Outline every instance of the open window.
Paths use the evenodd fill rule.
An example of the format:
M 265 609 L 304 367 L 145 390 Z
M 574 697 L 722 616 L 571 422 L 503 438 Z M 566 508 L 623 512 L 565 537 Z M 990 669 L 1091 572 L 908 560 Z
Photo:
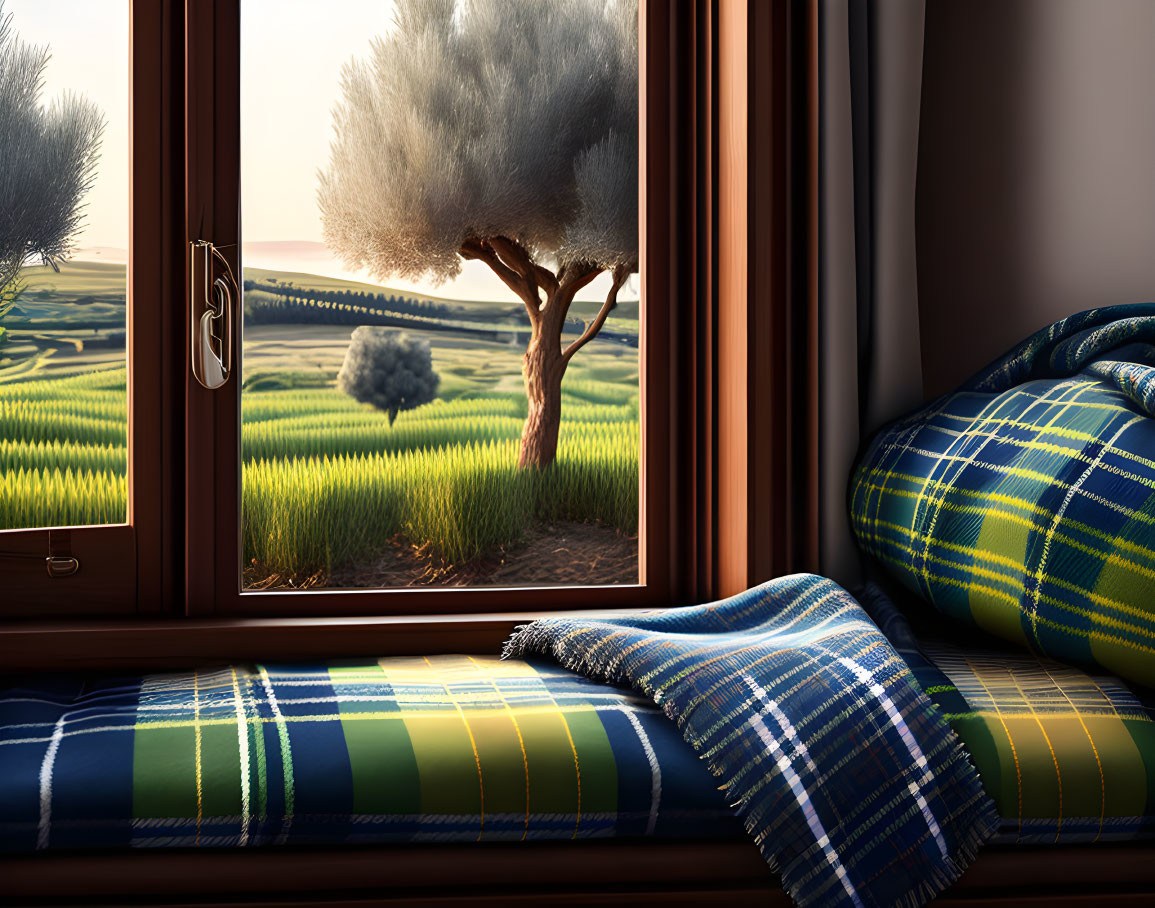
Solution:
M 192 614 L 416 613 L 664 602 L 669 593 L 670 438 L 666 389 L 671 308 L 666 256 L 646 252 L 669 239 L 652 186 L 663 180 L 665 147 L 646 144 L 638 85 L 666 104 L 666 73 L 637 62 L 648 43 L 668 41 L 668 16 L 634 4 L 576 5 L 563 16 L 547 16 L 532 4 L 509 4 L 494 22 L 470 11 L 418 20 L 379 2 L 346 4 L 338 17 L 322 5 L 289 18 L 270 0 L 190 4 L 188 46 L 188 240 L 212 242 L 217 264 L 205 266 L 206 246 L 195 250 L 193 324 L 216 311 L 209 283 L 236 280 L 233 323 L 208 332 L 233 364 L 220 388 L 188 381 L 188 605 Z M 663 225 L 656 238 L 644 223 Z
M 170 137 L 161 107 L 168 82 L 162 69 L 168 24 L 160 5 L 114 0 L 83 2 L 7 0 L 0 6 L 0 206 L 5 210 L 0 245 L 0 565 L 3 576 L 0 615 L 147 613 L 161 609 L 173 566 L 166 554 L 172 528 L 164 455 L 168 452 L 162 403 L 170 378 L 164 358 L 168 319 L 164 271 L 171 234 L 164 224 L 165 191 L 173 181 L 162 165 Z
M 688 287 L 677 251 L 689 225 L 670 216 L 673 33 L 665 4 L 573 7 L 590 21 L 550 20 L 531 4 L 510 6 L 520 23 L 448 22 L 405 23 L 386 3 L 349 4 L 338 17 L 321 7 L 306 28 L 263 0 L 188 2 L 183 11 L 120 0 L 89 3 L 7 1 L 16 40 L 52 47 L 43 92 L 26 103 L 39 118 L 87 117 L 89 135 L 76 152 L 74 196 L 57 247 L 22 246 L 6 292 L 23 285 L 5 325 L 0 394 L 6 417 L 0 562 L 8 595 L 0 609 L 17 616 L 140 614 L 406 614 L 648 604 L 668 601 L 678 567 L 671 554 L 678 503 L 670 325 Z M 437 95 L 394 107 L 427 111 L 390 126 L 379 105 L 400 88 Z M 456 43 L 434 72 L 415 45 L 440 29 Z M 377 149 L 371 137 L 420 128 L 427 136 Z M 441 157 L 424 171 L 403 168 L 423 143 Z M 361 198 L 371 186 L 394 189 L 388 205 Z M 457 232 L 449 246 L 421 238 L 433 228 Z M 463 132 L 439 148 L 436 134 L 461 120 Z M 53 109 L 50 99 L 71 90 L 84 97 Z M 541 106 L 529 124 L 518 119 L 534 100 Z M 369 233 L 350 237 L 348 226 L 365 221 Z
M 614 123 L 589 123 L 599 139 L 566 164 L 596 174 L 613 152 L 637 150 L 608 195 L 585 201 L 571 179 L 567 215 L 617 199 L 637 216 L 634 258 L 626 246 L 573 261 L 587 266 L 552 337 L 554 363 L 567 356 L 558 402 L 558 469 L 518 468 L 530 405 L 519 366 L 534 337 L 532 298 L 548 314 L 552 284 L 571 280 L 558 236 L 461 233 L 440 271 L 489 276 L 479 290 L 437 288 L 443 299 L 368 269 L 370 258 L 340 244 L 341 229 L 327 230 L 317 191 L 334 178 L 334 112 L 350 101 L 341 66 L 358 60 L 371 81 L 402 62 L 387 43 L 400 27 L 369 3 L 351 28 L 352 9 L 285 26 L 265 0 L 193 0 L 178 6 L 105 1 L 99 27 L 127 29 L 119 78 L 130 101 L 116 130 L 128 134 L 129 159 L 100 165 L 122 169 L 130 232 L 124 273 L 126 349 L 108 347 L 111 326 L 80 339 L 82 354 L 125 369 L 124 390 L 102 389 L 105 421 L 122 394 L 121 448 L 92 457 L 122 457 L 123 517 L 37 519 L 2 531 L 3 613 L 28 618 L 147 614 L 249 619 L 502 613 L 508 618 L 545 610 L 660 605 L 716 596 L 799 565 L 796 525 L 809 485 L 793 465 L 805 403 L 806 324 L 790 315 L 790 287 L 803 286 L 802 244 L 788 249 L 787 219 L 806 208 L 787 176 L 807 159 L 807 133 L 786 122 L 808 83 L 788 67 L 786 7 L 752 8 L 749 33 L 742 10 L 640 0 L 635 36 L 620 22 L 597 33 L 603 44 L 618 38 L 637 55 L 636 96 Z M 364 402 L 337 387 L 356 322 L 428 343 L 438 399 Z M 560 523 L 591 531 L 599 574 L 572 575 L 574 540 L 549 533 Z M 196 622 L 170 622 L 164 629 L 116 626 L 126 651 L 189 631 Z M 741 114 L 755 93 L 780 115 L 752 124 Z M 313 646 L 348 652 L 349 640 L 308 625 Z M 48 577 L 45 558 L 75 556 L 80 569 L 68 577 Z M 28 647 L 41 629 L 5 627 L 6 647 Z M 445 464 L 473 451 L 486 470 L 453 474 Z M 97 292 L 78 294 L 70 315 L 110 306 Z M 229 623 L 230 651 L 244 657 L 238 635 L 258 624 Z M 562 218 L 551 229 L 577 243 L 579 221 Z M 406 497 L 384 508 L 381 490 L 403 482 Z M 70 20 L 71 0 L 42 5 Z M 226 651 L 207 643 L 186 648 L 205 657 Z M 606 536 L 618 547 L 616 563 L 604 564 Z M 97 629 L 73 625 L 81 649 Z M 430 83 L 461 108 L 444 79 Z M 109 80 L 112 55 L 104 53 L 100 78 Z M 289 49 L 314 35 L 315 51 Z M 717 48 L 745 33 L 746 47 Z M 78 343 L 59 341 L 73 360 Z M 772 165 L 748 171 L 753 156 Z

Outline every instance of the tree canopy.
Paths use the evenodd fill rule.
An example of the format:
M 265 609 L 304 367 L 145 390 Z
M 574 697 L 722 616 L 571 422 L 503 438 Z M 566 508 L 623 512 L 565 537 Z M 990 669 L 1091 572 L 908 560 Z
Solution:
M 387 414 L 391 426 L 399 411 L 410 410 L 436 399 L 440 379 L 433 369 L 430 345 L 426 340 L 410 338 L 407 334 L 379 326 L 362 325 L 353 331 L 343 364 L 338 375 L 338 388 L 357 400 L 374 406 Z
M 472 241 L 507 238 L 525 250 L 535 263 L 581 263 L 584 269 L 634 271 L 637 267 L 637 8 L 634 0 L 399 0 L 393 30 L 373 41 L 369 57 L 344 67 L 329 167 L 321 176 L 319 199 L 326 242 L 350 267 L 365 267 L 378 278 L 447 279 L 460 273 L 463 249 Z

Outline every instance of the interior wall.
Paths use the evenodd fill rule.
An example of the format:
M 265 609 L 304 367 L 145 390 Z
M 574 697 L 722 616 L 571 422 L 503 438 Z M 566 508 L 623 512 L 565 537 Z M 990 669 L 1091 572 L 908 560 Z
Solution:
M 916 202 L 917 259 L 924 390 L 928 397 L 949 390 L 1023 337 L 1059 318 L 1094 306 L 1155 300 L 1155 3 L 1150 0 L 928 0 Z

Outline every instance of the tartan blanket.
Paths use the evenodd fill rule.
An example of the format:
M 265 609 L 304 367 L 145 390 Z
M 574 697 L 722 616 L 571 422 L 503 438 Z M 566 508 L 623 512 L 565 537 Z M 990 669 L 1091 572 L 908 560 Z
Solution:
M 648 615 L 595 620 L 573 617 L 540 620 L 519 630 L 507 646 L 507 656 L 547 654 L 568 668 L 596 678 L 631 684 L 662 706 L 718 779 L 771 868 L 779 872 L 786 890 L 799 905 L 916 905 L 929 900 L 955 880 L 998 823 L 994 807 L 947 722 L 923 694 L 903 660 L 855 600 L 833 582 L 810 574 L 776 579 L 730 599 Z
M 731 837 L 742 833 L 708 772 L 653 703 L 629 691 L 601 685 L 553 666 L 462 655 L 309 665 L 257 665 L 129 678 L 39 677 L 0 692 L 0 851 L 97 847 L 193 847 L 453 841 L 510 841 L 604 837 Z
M 1155 682 L 1155 303 L 1091 310 L 1051 325 L 978 375 L 962 389 L 881 430 L 861 459 L 851 486 L 851 521 L 861 546 L 903 584 L 941 612 L 1063 662 L 1100 668 L 1148 687 Z
M 917 638 L 903 613 L 874 585 L 858 595 L 860 601 L 907 662 L 921 688 L 940 709 L 962 741 L 1003 819 L 992 843 L 1034 845 L 1106 842 L 1155 838 L 1155 697 L 1110 675 L 1092 674 L 993 641 L 945 639 L 941 629 L 920 629 Z

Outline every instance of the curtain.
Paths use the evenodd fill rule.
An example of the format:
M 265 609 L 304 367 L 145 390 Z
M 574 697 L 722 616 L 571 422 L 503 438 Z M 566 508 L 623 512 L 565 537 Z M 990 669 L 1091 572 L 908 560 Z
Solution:
M 818 416 L 819 571 L 846 585 L 859 578 L 859 559 L 849 525 L 846 492 L 856 454 L 863 441 L 882 424 L 916 407 L 923 400 L 915 250 L 915 194 L 925 11 L 925 0 L 818 0 L 818 276 Z

